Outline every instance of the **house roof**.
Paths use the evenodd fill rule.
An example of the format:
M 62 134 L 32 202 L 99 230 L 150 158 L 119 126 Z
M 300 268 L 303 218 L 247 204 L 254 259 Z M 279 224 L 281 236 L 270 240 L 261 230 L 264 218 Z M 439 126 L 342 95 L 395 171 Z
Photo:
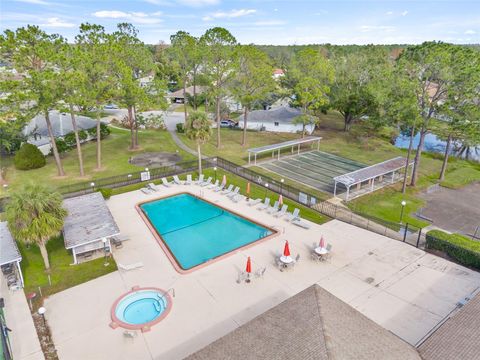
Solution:
M 424 360 L 435 360 L 439 359 L 446 360 L 469 359 L 478 359 L 480 352 L 480 338 L 474 334 L 478 334 L 478 330 L 480 322 L 480 293 L 478 293 L 456 313 L 445 322 L 429 337 L 418 348 L 421 355 Z
M 22 260 L 22 258 L 18 249 L 17 245 L 10 232 L 7 225 L 7 222 L 0 222 L 0 265 L 8 264 Z
M 45 117 L 40 114 L 36 116 L 28 123 L 24 129 L 24 133 L 27 135 L 31 135 L 33 137 L 28 141 L 31 143 L 38 146 L 50 142 Z M 70 114 L 62 113 L 55 111 L 50 111 L 49 114 L 53 132 L 55 137 L 61 137 L 73 131 L 73 128 Z M 96 126 L 96 121 L 88 117 L 82 116 L 76 116 L 76 120 L 78 129 L 84 130 L 92 128 Z M 33 139 L 35 135 L 37 135 L 37 139 Z
M 64 235 L 65 247 L 68 249 L 97 241 L 103 238 L 114 236 L 119 234 L 119 229 L 101 193 L 96 192 L 89 194 L 63 200 L 63 205 L 69 214 L 65 219 L 63 231 Z
M 269 110 L 257 110 L 253 111 L 248 114 L 248 120 L 251 124 L 252 122 L 261 123 L 272 123 L 277 122 L 281 124 L 290 124 L 295 117 L 301 115 L 301 111 L 299 109 L 283 106 Z
M 404 168 L 406 163 L 406 159 L 402 157 L 397 157 L 392 159 L 366 167 L 338 176 L 334 177 L 334 181 L 339 182 L 347 186 L 349 186 L 381 176 L 403 168 Z M 412 159 L 408 165 L 413 165 L 414 161 Z
M 420 360 L 419 355 L 413 347 L 317 285 L 313 285 L 250 321 L 187 358 L 189 360 L 252 359 L 272 360 L 276 359 L 303 360 L 314 359 L 318 360 L 341 359 L 372 360 Z
M 169 94 L 168 97 L 179 98 L 183 98 L 183 88 Z M 206 86 L 198 86 L 200 85 L 196 86 L 196 94 L 201 94 L 206 91 Z M 193 86 L 190 86 L 185 89 L 188 94 L 193 96 Z

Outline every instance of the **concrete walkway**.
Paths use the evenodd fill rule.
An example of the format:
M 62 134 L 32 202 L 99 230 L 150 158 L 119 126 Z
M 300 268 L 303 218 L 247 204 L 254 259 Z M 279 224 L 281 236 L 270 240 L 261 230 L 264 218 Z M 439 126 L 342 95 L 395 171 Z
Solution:
M 365 315 L 411 344 L 415 344 L 457 306 L 457 303 L 480 286 L 480 274 L 395 240 L 334 220 L 322 225 L 312 224 L 310 230 L 303 229 L 248 206 L 246 202 L 236 204 L 220 194 L 195 186 L 175 186 L 147 196 L 139 191 L 113 196 L 107 203 L 122 232 L 130 237 L 123 248 L 113 253 L 118 263 L 129 264 L 141 261 L 144 265 L 142 269 L 125 272 L 115 272 L 51 296 L 46 301 L 47 317 L 60 359 L 180 359 L 206 345 L 314 283 L 318 284 Z M 238 250 L 229 256 L 191 273 L 183 275 L 178 274 L 133 206 L 139 202 L 185 191 L 191 192 L 281 231 L 278 236 L 245 249 Z M 135 285 L 160 287 L 165 290 L 174 287 L 176 295 L 170 314 L 147 333 L 139 333 L 136 339 L 124 338 L 122 328 L 113 330 L 109 327 L 111 307 L 115 299 Z M 292 255 L 300 254 L 300 261 L 293 271 L 281 272 L 274 266 L 274 258 L 281 253 L 285 240 L 289 240 Z M 310 251 L 323 235 L 333 247 L 331 262 L 319 263 L 310 259 Z M 236 284 L 238 272 L 243 270 L 248 256 L 252 258 L 253 272 L 264 266 L 268 269 L 263 279 L 254 278 L 251 284 Z

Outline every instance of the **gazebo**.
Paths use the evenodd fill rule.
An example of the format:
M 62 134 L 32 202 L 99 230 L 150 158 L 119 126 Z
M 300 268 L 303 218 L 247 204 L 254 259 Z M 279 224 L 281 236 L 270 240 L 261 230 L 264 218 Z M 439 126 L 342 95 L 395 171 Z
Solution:
M 64 223 L 63 231 L 66 250 L 71 248 L 75 264 L 78 264 L 78 255 L 91 255 L 100 250 L 111 252 L 110 238 L 119 235 L 120 231 L 101 193 L 96 192 L 89 194 L 63 200 L 63 204 L 68 213 Z
M 0 265 L 2 272 L 6 278 L 10 289 L 21 288 L 24 286 L 24 282 L 22 272 L 20 265 L 22 258 L 16 243 L 9 230 L 6 222 L 0 222 Z

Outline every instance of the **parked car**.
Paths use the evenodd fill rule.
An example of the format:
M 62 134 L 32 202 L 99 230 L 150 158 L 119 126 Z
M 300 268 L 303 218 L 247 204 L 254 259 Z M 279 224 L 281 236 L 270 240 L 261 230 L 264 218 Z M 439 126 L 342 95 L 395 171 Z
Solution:
M 104 106 L 104 109 L 108 109 L 106 110 L 113 109 L 118 109 L 119 107 L 115 104 L 108 104 Z
M 220 125 L 222 127 L 224 127 L 233 128 L 238 126 L 238 123 L 230 119 L 223 119 L 225 120 L 221 120 Z

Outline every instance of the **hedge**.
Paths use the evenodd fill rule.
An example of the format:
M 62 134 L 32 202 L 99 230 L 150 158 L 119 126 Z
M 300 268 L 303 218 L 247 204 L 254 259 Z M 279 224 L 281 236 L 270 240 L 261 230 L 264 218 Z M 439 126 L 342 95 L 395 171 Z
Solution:
M 27 170 L 40 168 L 46 165 L 46 161 L 45 157 L 42 153 L 36 146 L 29 143 L 24 143 L 21 147 L 16 153 L 14 159 L 14 164 L 16 169 L 23 170 Z
M 426 235 L 426 248 L 440 250 L 463 265 L 475 268 L 480 269 L 480 242 L 466 237 L 459 234 L 449 234 L 439 230 L 431 230 Z

